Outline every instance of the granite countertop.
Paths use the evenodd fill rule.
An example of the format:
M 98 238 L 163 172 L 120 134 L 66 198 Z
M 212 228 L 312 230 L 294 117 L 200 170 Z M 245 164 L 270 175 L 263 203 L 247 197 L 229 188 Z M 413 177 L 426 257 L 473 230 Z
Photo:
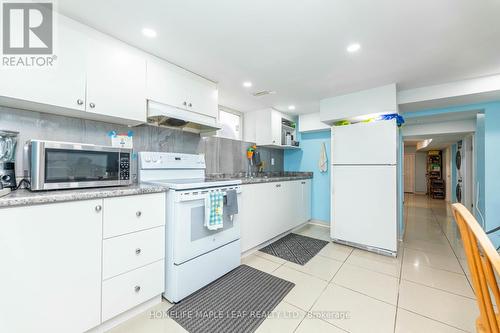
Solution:
M 0 208 L 33 205 L 82 200 L 98 199 L 103 198 L 154 193 L 166 192 L 167 188 L 158 185 L 138 184 L 118 187 L 92 188 L 87 189 L 40 191 L 34 192 L 24 189 L 20 189 L 0 198 Z
M 313 178 L 313 172 L 266 172 L 264 173 L 257 173 L 257 175 L 252 177 L 247 177 L 245 173 L 227 174 L 209 174 L 205 177 L 212 179 L 238 179 L 242 181 L 242 185 L 249 184 L 265 183 L 274 182 L 291 181 L 305 179 L 309 179 Z

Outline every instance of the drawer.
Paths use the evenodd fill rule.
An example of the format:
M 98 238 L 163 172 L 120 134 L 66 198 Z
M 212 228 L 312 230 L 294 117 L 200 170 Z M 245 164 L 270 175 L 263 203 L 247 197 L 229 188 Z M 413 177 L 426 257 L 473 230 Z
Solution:
M 163 226 L 141 231 L 103 240 L 103 278 L 104 280 L 120 274 L 140 267 L 164 258 L 165 250 L 165 229 Z
M 159 261 L 113 278 L 103 282 L 102 289 L 102 320 L 103 322 L 144 302 L 162 293 L 164 289 L 164 260 Z
M 153 194 L 131 196 L 110 198 L 104 198 L 104 206 L 103 213 L 104 217 L 103 228 L 103 237 L 107 238 L 147 229 L 158 226 L 164 225 L 166 216 L 165 211 L 166 200 L 165 193 L 157 193 Z

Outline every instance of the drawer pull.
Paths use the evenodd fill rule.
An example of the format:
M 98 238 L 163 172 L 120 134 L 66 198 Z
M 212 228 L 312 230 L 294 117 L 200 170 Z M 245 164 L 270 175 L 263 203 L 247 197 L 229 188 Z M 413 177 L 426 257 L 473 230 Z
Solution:
M 100 212 L 102 210 L 102 206 L 101 205 L 97 205 L 95 208 L 95 209 L 96 212 Z
M 281 184 L 276 184 L 276 187 L 281 187 Z
M 302 183 L 301 181 L 301 184 L 305 184 L 307 183 L 303 181 Z
M 135 251 L 136 255 L 140 255 L 141 253 L 141 249 L 139 248 L 138 247 Z
M 136 293 L 140 292 L 141 288 L 140 286 L 135 286 L 134 289 Z
M 141 217 L 142 213 L 141 211 L 137 211 L 136 214 L 137 217 Z

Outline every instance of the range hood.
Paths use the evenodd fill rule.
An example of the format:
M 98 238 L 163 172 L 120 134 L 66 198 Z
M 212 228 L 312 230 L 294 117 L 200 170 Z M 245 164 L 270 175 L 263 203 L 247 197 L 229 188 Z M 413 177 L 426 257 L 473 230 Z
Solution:
M 205 133 L 214 132 L 221 129 L 221 127 L 214 118 L 191 111 L 181 109 L 168 105 L 149 100 L 148 101 L 147 117 L 148 123 L 154 125 L 162 127 L 175 128 L 194 133 Z

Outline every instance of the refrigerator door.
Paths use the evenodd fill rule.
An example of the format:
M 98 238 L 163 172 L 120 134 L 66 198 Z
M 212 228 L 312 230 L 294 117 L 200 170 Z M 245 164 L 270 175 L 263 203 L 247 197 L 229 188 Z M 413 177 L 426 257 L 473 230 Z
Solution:
M 397 249 L 397 205 L 396 166 L 334 166 L 332 170 L 332 221 L 331 236 L 335 239 L 369 247 L 373 247 L 395 253 Z
M 379 121 L 368 123 L 359 123 L 351 125 L 332 127 L 332 163 L 335 165 L 347 165 L 360 164 L 364 165 L 383 164 L 396 164 L 397 152 L 397 126 L 395 120 L 388 120 L 384 121 Z

